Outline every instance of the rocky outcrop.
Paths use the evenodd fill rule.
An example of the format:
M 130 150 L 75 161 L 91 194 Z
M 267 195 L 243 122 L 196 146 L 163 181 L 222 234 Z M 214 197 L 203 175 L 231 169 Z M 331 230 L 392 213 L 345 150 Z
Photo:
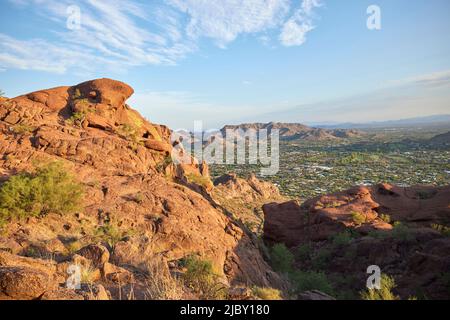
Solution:
M 397 285 L 396 291 L 402 298 L 406 299 L 412 296 L 422 298 L 449 299 L 448 269 L 450 271 L 450 240 L 448 236 L 448 223 L 450 215 L 450 187 L 399 187 L 386 184 L 381 184 L 370 187 L 356 187 L 346 191 L 314 198 L 300 205 L 295 201 L 267 204 L 262 207 L 265 215 L 264 238 L 269 243 L 283 243 L 296 254 L 296 267 L 302 270 L 321 270 L 333 280 L 336 292 L 352 292 L 356 294 L 364 288 L 367 277 L 366 268 L 371 265 L 378 265 L 382 272 L 394 277 Z M 359 297 L 354 295 L 350 298 Z
M 0 247 L 16 256 L 25 255 L 35 258 L 56 259 L 57 264 L 51 267 L 61 269 L 63 275 L 69 264 L 86 257 L 98 271 L 108 290 L 111 283 L 125 281 L 139 281 L 135 271 L 153 256 L 161 257 L 168 265 L 176 265 L 179 260 L 193 253 L 211 262 L 225 283 L 279 287 L 284 284 L 263 259 L 257 242 L 206 196 L 212 187 L 207 164 L 194 161 L 190 164 L 176 165 L 169 158 L 173 147 L 169 130 L 166 126 L 150 123 L 125 103 L 134 90 L 122 82 L 107 79 L 98 79 L 70 87 L 60 87 L 36 92 L 0 102 L 0 181 L 4 181 L 17 172 L 32 171 L 36 163 L 45 163 L 57 160 L 64 162 L 85 186 L 84 208 L 74 214 L 63 216 L 49 212 L 45 217 L 30 218 L 25 221 L 10 221 L 0 239 Z M 58 287 L 44 297 L 54 297 Z M 72 250 L 76 243 L 84 249 Z M 14 266 L 9 259 L 5 267 Z M 135 276 L 127 274 L 127 270 Z
M 212 192 L 212 196 L 215 201 L 229 212 L 235 215 L 235 217 L 243 222 L 254 232 L 258 233 L 262 231 L 263 215 L 261 208 L 264 204 L 275 201 L 280 202 L 285 201 L 288 199 L 281 195 L 277 187 L 272 183 L 259 180 L 256 176 L 252 174 L 247 179 L 239 178 L 235 173 L 230 173 L 217 178 L 213 181 L 215 186 Z
M 450 187 L 418 187 L 404 188 L 385 184 L 381 184 L 373 187 L 358 187 L 342 192 L 330 195 L 320 196 L 305 202 L 301 205 L 294 201 L 282 203 L 271 203 L 263 206 L 265 218 L 264 233 L 265 238 L 271 242 L 282 242 L 290 246 L 296 246 L 306 241 L 314 241 L 327 240 L 332 236 L 349 228 L 366 236 L 370 231 L 383 230 L 391 230 L 393 222 L 397 221 L 430 227 L 431 223 L 441 224 L 447 221 L 450 214 L 449 202 L 450 196 Z M 391 223 L 385 221 L 388 217 Z

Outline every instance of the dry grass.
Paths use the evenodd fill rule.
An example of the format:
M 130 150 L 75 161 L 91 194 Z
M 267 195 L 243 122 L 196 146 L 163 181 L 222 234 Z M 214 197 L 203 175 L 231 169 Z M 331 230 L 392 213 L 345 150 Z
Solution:
M 147 287 L 146 290 L 146 296 L 151 300 L 180 300 L 184 294 L 183 290 L 183 286 L 182 282 L 172 276 L 169 271 L 165 262 L 161 258 L 154 256 L 146 262 L 145 266 L 146 268 L 145 283 Z
M 252 293 L 257 297 L 263 300 L 282 300 L 282 298 L 280 290 L 275 289 L 267 287 L 253 287 L 252 289 Z

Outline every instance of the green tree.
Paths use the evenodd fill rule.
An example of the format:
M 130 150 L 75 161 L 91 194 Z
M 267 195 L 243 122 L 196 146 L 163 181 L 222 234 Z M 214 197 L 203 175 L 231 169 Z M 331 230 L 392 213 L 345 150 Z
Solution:
M 392 292 L 392 291 L 396 286 L 394 278 L 389 276 L 385 274 L 381 274 L 380 289 L 368 289 L 360 294 L 363 300 L 399 300 L 399 297 Z
M 271 249 L 270 254 L 272 267 L 273 267 L 275 271 L 284 273 L 288 273 L 292 271 L 292 267 L 294 260 L 294 256 L 284 244 L 279 243 L 274 245 Z
M 8 221 L 13 218 L 23 218 L 31 216 L 41 216 L 50 212 L 59 213 L 70 213 L 75 211 L 80 208 L 83 195 L 83 187 L 70 172 L 65 169 L 64 165 L 60 162 L 53 162 L 37 169 L 35 173 L 20 173 L 9 178 L 0 188 L 0 225 Z

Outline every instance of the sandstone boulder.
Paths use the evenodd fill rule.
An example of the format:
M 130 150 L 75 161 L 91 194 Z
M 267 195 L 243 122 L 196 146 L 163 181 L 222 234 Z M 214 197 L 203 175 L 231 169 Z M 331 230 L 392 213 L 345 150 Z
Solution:
M 77 252 L 78 255 L 82 256 L 90 261 L 91 261 L 92 265 L 98 268 L 102 268 L 109 260 L 110 254 L 108 250 L 108 249 L 101 245 L 97 244 L 92 244 L 82 248 L 78 251 Z
M 26 267 L 0 267 L 0 299 L 7 299 L 24 300 L 40 298 L 45 292 L 53 289 L 56 287 L 56 283 L 52 281 L 48 274 L 38 270 Z

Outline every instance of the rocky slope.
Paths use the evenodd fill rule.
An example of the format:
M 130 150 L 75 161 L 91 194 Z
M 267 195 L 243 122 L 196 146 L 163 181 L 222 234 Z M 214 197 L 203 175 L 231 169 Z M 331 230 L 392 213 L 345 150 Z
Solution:
M 323 271 L 334 286 L 336 296 L 343 298 L 358 298 L 358 292 L 364 288 L 367 277 L 366 268 L 371 265 L 378 265 L 383 272 L 395 278 L 397 285 L 396 291 L 403 300 L 413 296 L 422 299 L 450 299 L 450 240 L 449 236 L 450 214 L 450 186 L 442 187 L 415 187 L 403 188 L 385 184 L 371 187 L 358 187 L 338 193 L 314 198 L 300 205 L 295 201 L 267 204 L 263 206 L 265 218 L 264 229 L 264 238 L 270 243 L 283 243 L 296 254 L 296 268 L 303 270 Z
M 108 79 L 98 79 L 70 87 L 61 87 L 35 92 L 14 98 L 0 100 L 0 181 L 5 181 L 19 172 L 32 171 L 36 165 L 61 160 L 85 187 L 83 208 L 74 214 L 64 215 L 49 212 L 45 216 L 11 220 L 3 229 L 0 239 L 0 298 L 27 299 L 117 298 L 146 298 L 145 266 L 154 260 L 162 261 L 161 270 L 176 274 L 183 271 L 179 262 L 193 254 L 211 262 L 223 285 L 227 287 L 239 285 L 281 288 L 284 284 L 263 259 L 257 242 L 218 206 L 208 194 L 212 187 L 206 164 L 176 165 L 169 160 L 173 145 L 170 140 L 170 131 L 166 126 L 150 123 L 125 103 L 133 92 L 132 88 L 121 82 Z M 69 266 L 74 263 L 90 266 L 96 294 L 64 289 Z M 186 287 L 181 297 L 197 297 Z M 36 285 L 32 290 L 24 290 L 30 280 Z M 99 230 L 103 230 L 103 238 L 98 236 Z
M 260 234 L 262 230 L 264 219 L 262 210 L 262 206 L 267 203 L 274 202 L 282 202 L 289 199 L 281 195 L 277 187 L 271 183 L 258 180 L 254 175 L 250 175 L 247 179 L 240 178 L 235 173 L 230 173 L 222 176 L 214 180 L 214 188 L 212 192 L 212 196 L 218 204 L 220 204 L 223 208 L 237 219 L 241 221 L 254 233 Z

